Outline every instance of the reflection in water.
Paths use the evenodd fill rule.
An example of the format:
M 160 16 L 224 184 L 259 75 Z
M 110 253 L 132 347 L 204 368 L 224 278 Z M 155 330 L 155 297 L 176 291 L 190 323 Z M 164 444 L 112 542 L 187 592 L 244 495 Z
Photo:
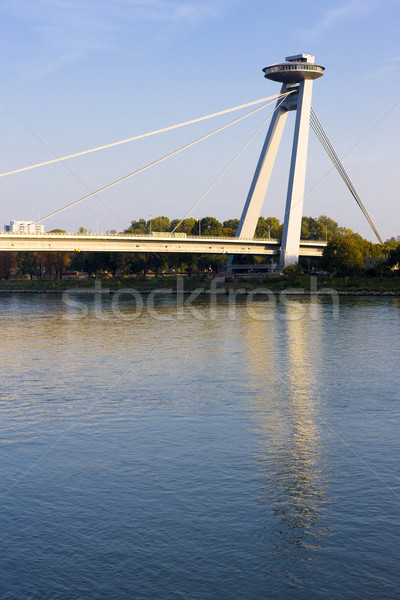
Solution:
M 104 298 L 104 319 L 96 315 L 93 297 L 89 298 L 87 316 L 71 319 L 73 309 L 64 305 L 60 296 L 0 296 L 1 345 L 0 350 L 0 390 L 1 506 L 2 555 L 0 561 L 2 588 L 10 598 L 50 598 L 66 592 L 70 598 L 159 598 L 179 598 L 312 599 L 395 598 L 398 594 L 398 566 L 396 475 L 400 420 L 397 334 L 400 318 L 398 298 L 341 299 L 340 320 L 333 321 L 331 300 L 319 299 L 320 321 L 307 311 L 311 300 L 292 299 L 290 305 L 254 299 L 251 312 L 246 298 L 232 306 L 222 297 L 211 310 L 207 297 L 180 316 L 175 297 L 157 299 L 157 316 L 146 310 L 136 319 L 134 302 L 120 299 L 120 315 L 112 313 L 112 297 Z M 337 443 L 336 429 L 348 444 Z
M 254 416 L 257 421 L 258 464 L 265 477 L 265 485 L 261 499 L 260 508 L 264 511 L 271 510 L 274 517 L 266 527 L 267 545 L 276 561 L 276 575 L 284 576 L 291 585 L 301 584 L 305 569 L 313 563 L 315 552 L 321 549 L 322 537 L 328 533 L 323 524 L 325 499 L 321 461 L 321 448 L 317 421 L 318 415 L 318 399 L 313 392 L 313 384 L 318 375 L 321 346 L 320 320 L 309 321 L 306 311 L 302 317 L 304 304 L 293 300 L 275 310 L 275 319 L 264 323 L 265 327 L 260 327 L 260 321 L 249 319 L 244 326 L 246 338 L 250 352 L 250 367 L 258 393 L 254 399 Z M 282 559 L 287 566 L 286 572 L 282 574 Z

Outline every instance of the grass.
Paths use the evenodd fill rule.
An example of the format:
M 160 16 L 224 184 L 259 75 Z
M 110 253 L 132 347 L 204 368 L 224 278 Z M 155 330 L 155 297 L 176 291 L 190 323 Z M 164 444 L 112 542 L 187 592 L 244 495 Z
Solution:
M 61 280 L 40 279 L 34 280 L 20 279 L 0 280 L 0 291 L 25 292 L 61 292 L 68 289 L 95 289 L 95 281 L 101 281 L 101 289 L 116 290 L 126 288 L 133 288 L 140 291 L 151 291 L 156 289 L 171 288 L 174 292 L 178 288 L 189 292 L 200 287 L 209 288 L 213 279 L 206 275 L 188 277 L 167 276 L 155 277 L 120 277 L 99 279 Z M 290 275 L 278 277 L 266 276 L 262 278 L 245 278 L 237 280 L 226 279 L 224 283 L 220 282 L 217 285 L 218 289 L 233 290 L 243 289 L 249 291 L 261 287 L 277 292 L 287 289 L 303 289 L 307 291 L 311 289 L 311 279 L 315 289 L 328 288 L 350 293 L 383 293 L 387 292 L 400 293 L 400 276 L 372 277 L 361 276 L 347 277 L 311 276 L 307 275 Z

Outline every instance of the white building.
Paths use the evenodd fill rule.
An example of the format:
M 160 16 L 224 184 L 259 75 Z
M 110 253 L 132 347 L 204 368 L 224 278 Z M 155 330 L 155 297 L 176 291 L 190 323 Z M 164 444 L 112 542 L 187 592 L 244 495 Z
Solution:
M 36 224 L 34 221 L 11 221 L 9 225 L 5 225 L 4 228 L 5 232 L 25 234 L 44 234 L 44 226 Z

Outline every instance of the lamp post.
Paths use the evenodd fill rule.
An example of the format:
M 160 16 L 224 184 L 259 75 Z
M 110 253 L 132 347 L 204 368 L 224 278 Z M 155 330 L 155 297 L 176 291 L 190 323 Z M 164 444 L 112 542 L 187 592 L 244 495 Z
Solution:
M 149 235 L 151 236 L 152 231 L 151 230 L 151 221 L 152 215 L 149 215 Z
M 99 219 L 98 221 L 99 213 L 97 212 L 95 213 L 96 217 L 96 232 L 98 235 L 99 231 Z

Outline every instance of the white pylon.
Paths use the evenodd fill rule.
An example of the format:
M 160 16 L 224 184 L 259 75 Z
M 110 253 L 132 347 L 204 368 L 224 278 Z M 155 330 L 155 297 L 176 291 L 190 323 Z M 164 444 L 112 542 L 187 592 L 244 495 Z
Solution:
M 266 78 L 283 83 L 281 93 L 293 92 L 283 100 L 278 100 L 276 107 L 256 169 L 244 208 L 236 235 L 239 238 L 253 238 L 264 200 L 289 109 L 297 111 L 294 133 L 292 153 L 280 256 L 280 267 L 298 263 L 307 156 L 312 88 L 313 80 L 322 76 L 324 67 L 314 64 L 314 56 L 303 54 L 287 57 L 286 62 L 273 65 L 263 69 Z M 231 257 L 228 266 L 232 264 Z

